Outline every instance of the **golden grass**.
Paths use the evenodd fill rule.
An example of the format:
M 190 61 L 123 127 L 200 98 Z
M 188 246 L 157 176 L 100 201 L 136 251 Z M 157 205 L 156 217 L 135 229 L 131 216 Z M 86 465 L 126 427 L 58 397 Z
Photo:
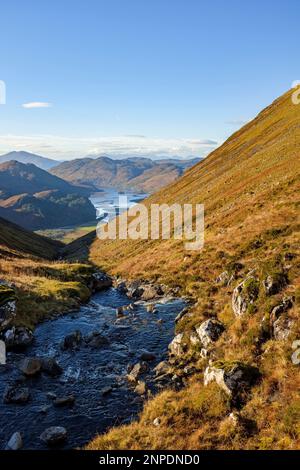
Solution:
M 216 358 L 226 361 L 238 360 L 256 365 L 262 373 L 261 383 L 254 387 L 241 411 L 242 424 L 235 428 L 228 417 L 229 411 L 220 408 L 219 415 L 212 418 L 210 407 L 197 416 L 189 410 L 197 405 L 203 392 L 201 373 L 206 365 L 195 348 L 190 348 L 175 366 L 176 373 L 181 374 L 183 366 L 189 363 L 197 366 L 200 375 L 190 381 L 182 392 L 164 392 L 146 404 L 139 420 L 131 425 L 113 429 L 106 434 L 96 438 L 88 445 L 89 449 L 193 449 L 223 448 L 230 449 L 300 449 L 299 367 L 291 363 L 292 341 L 300 338 L 300 217 L 300 108 L 291 103 L 291 92 L 288 92 L 259 114 L 257 118 L 236 133 L 206 159 L 188 171 L 184 177 L 149 198 L 146 203 L 205 203 L 205 246 L 201 252 L 186 252 L 182 242 L 177 240 L 95 241 L 91 248 L 90 259 L 99 266 L 127 278 L 151 278 L 180 288 L 180 292 L 193 298 L 195 302 L 191 316 L 184 318 L 177 326 L 177 331 L 183 332 L 187 343 L 191 330 L 207 317 L 215 316 L 225 323 L 226 330 L 217 343 L 214 352 Z M 284 295 L 293 295 L 296 301 L 288 316 L 294 320 L 293 331 L 288 341 L 260 340 L 264 318 Z M 236 319 L 231 308 L 232 289 L 253 267 L 260 282 L 259 297 L 252 309 L 242 319 Z M 277 270 L 288 272 L 288 285 L 276 296 L 266 297 L 261 283 L 268 272 L 276 276 Z M 216 277 L 224 270 L 231 271 L 235 263 L 242 263 L 242 268 L 233 283 L 226 288 L 216 284 Z M 214 407 L 218 390 L 207 389 Z M 162 424 L 157 428 L 150 422 L 159 415 Z

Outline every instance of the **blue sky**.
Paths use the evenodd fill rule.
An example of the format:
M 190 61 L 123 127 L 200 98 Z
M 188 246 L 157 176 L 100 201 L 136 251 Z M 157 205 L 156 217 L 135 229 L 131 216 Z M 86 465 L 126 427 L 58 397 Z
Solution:
M 299 30 L 300 2 L 296 0 L 225 0 L 47 0 L 12 0 L 1 3 L 0 55 L 0 79 L 6 83 L 7 93 L 6 105 L 0 105 L 0 152 L 23 149 L 59 159 L 84 156 L 88 154 L 107 153 L 114 155 L 204 155 L 291 86 L 294 80 L 300 79 L 299 50 Z M 29 103 L 49 103 L 48 107 L 32 107 Z

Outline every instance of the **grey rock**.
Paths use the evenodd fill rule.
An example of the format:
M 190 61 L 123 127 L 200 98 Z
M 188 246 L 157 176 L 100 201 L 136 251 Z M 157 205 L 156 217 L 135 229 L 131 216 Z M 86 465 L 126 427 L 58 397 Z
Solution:
M 113 282 L 112 278 L 106 274 L 102 272 L 97 272 L 93 274 L 92 279 L 92 291 L 97 292 L 110 287 L 112 286 Z
M 284 341 L 288 339 L 291 333 L 291 331 L 294 325 L 294 322 L 286 316 L 280 316 L 273 324 L 273 335 L 276 340 L 280 341 Z
M 75 398 L 73 395 L 69 395 L 69 396 L 62 397 L 60 398 L 56 398 L 53 402 L 54 406 L 60 407 L 67 406 L 72 406 L 75 402 Z
M 177 334 L 169 345 L 168 347 L 170 351 L 170 353 L 174 355 L 175 356 L 179 356 L 183 354 L 184 353 L 183 338 L 184 337 L 183 333 L 178 333 L 180 334 Z
M 58 426 L 54 426 L 48 428 L 41 434 L 40 439 L 44 442 L 49 446 L 58 444 L 62 443 L 66 440 L 67 436 L 67 430 L 63 427 Z
M 278 273 L 275 275 L 268 275 L 264 281 L 263 282 L 264 288 L 267 296 L 268 295 L 269 296 L 277 294 L 282 288 L 286 285 L 287 281 L 286 275 L 283 273 Z
M 145 350 L 141 352 L 140 360 L 143 361 L 150 362 L 156 359 L 156 355 L 155 354 Z
M 106 396 L 110 394 L 113 390 L 111 386 L 106 386 L 108 387 L 104 387 L 100 392 L 100 393 L 102 396 Z
M 21 387 L 9 386 L 5 389 L 3 397 L 3 402 L 6 404 L 24 404 L 28 402 L 30 398 L 30 393 L 28 388 L 24 387 Z
M 147 391 L 147 389 L 146 385 L 144 381 L 138 381 L 138 385 L 135 387 L 134 391 L 139 395 L 145 395 Z
M 232 301 L 232 307 L 233 311 L 236 316 L 240 316 L 244 315 L 247 311 L 249 306 L 253 304 L 257 299 L 259 291 L 258 290 L 258 281 L 253 275 L 249 276 L 236 287 L 233 292 Z
M 20 450 L 23 446 L 23 441 L 20 432 L 15 432 L 11 437 L 6 445 L 5 450 Z
M 85 338 L 85 340 L 88 345 L 89 346 L 94 349 L 98 349 L 103 347 L 109 345 L 110 343 L 107 337 L 103 335 L 99 332 L 95 331 L 96 332 L 92 332 L 89 336 Z
M 26 357 L 19 363 L 19 368 L 24 375 L 28 376 L 32 376 L 38 374 L 41 370 L 42 366 L 42 362 L 41 359 L 32 357 Z
M 136 382 L 139 376 L 148 371 L 148 366 L 146 362 L 140 362 L 136 364 L 135 364 L 131 371 L 130 372 L 127 376 L 128 381 L 131 382 Z
M 78 348 L 82 341 L 82 336 L 80 331 L 78 330 L 76 330 L 65 337 L 61 345 L 61 348 L 64 350 L 73 349 Z
M 27 328 L 23 327 L 13 327 L 10 329 L 5 331 L 4 335 L 4 339 L 6 346 L 8 350 L 20 350 L 25 348 L 32 344 L 33 340 L 33 334 L 31 330 Z
M 42 358 L 41 365 L 41 370 L 47 374 L 53 377 L 55 377 L 61 374 L 62 373 L 62 369 L 59 364 L 58 364 L 54 358 L 48 357 L 50 358 Z
M 233 397 L 249 389 L 257 380 L 259 376 L 259 372 L 257 368 L 237 362 L 235 363 L 224 365 L 216 363 L 215 365 L 211 365 L 206 368 L 204 374 L 204 384 L 205 386 L 214 381 L 230 396 Z
M 223 324 L 219 321 L 216 319 L 209 319 L 205 321 L 200 325 L 201 326 L 196 327 L 196 331 L 202 344 L 203 344 L 204 348 L 206 348 L 212 344 L 213 342 L 217 341 L 225 329 Z

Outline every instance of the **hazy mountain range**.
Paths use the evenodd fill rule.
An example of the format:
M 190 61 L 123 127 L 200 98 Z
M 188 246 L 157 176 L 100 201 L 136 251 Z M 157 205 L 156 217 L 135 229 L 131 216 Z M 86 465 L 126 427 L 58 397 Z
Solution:
M 151 193 L 169 184 L 182 175 L 187 168 L 194 165 L 201 160 L 197 158 L 189 160 L 170 159 L 154 161 L 148 158 L 135 157 L 126 159 L 113 159 L 106 156 L 102 156 L 95 159 L 91 158 L 85 158 L 64 162 L 51 169 L 51 173 L 77 185 L 97 187 L 98 189 L 112 187 L 124 190 L 129 189 L 138 191 Z

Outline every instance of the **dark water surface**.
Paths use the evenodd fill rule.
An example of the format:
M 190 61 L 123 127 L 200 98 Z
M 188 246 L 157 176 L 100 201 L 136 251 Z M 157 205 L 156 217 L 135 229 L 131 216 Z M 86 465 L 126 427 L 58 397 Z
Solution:
M 26 378 L 22 386 L 29 387 L 32 399 L 27 403 L 20 405 L 3 403 L 1 398 L 7 385 L 13 383 L 18 374 L 17 365 L 24 354 L 8 353 L 7 366 L 0 366 L 0 448 L 4 447 L 12 434 L 17 431 L 21 432 L 25 449 L 41 449 L 46 447 L 38 437 L 49 426 L 62 426 L 67 429 L 68 439 L 63 448 L 72 448 L 84 445 L 95 435 L 103 432 L 113 425 L 130 422 L 142 408 L 143 401 L 128 383 L 126 378 L 127 366 L 138 362 L 142 350 L 145 349 L 156 354 L 156 360 L 150 363 L 150 369 L 142 378 L 155 393 L 152 381 L 154 365 L 167 357 L 167 347 L 174 335 L 174 318 L 184 307 L 184 301 L 179 299 L 167 300 L 163 303 L 156 304 L 157 313 L 147 313 L 145 303 L 138 303 L 133 310 L 123 319 L 117 320 L 115 311 L 116 307 L 129 304 L 128 297 L 113 288 L 95 295 L 92 301 L 78 312 L 66 315 L 43 323 L 36 328 L 34 344 L 26 350 L 26 356 L 54 357 L 63 369 L 62 375 L 52 378 L 43 373 L 34 378 Z M 80 330 L 83 336 L 98 330 L 110 340 L 109 345 L 94 350 L 83 342 L 77 351 L 62 351 L 60 345 L 65 336 L 75 330 Z M 75 396 L 75 404 L 70 407 L 55 407 L 46 392 L 53 392 L 60 398 L 71 394 Z M 105 387 L 113 387 L 110 394 L 103 396 L 101 390 Z M 49 406 L 47 413 L 42 413 L 41 408 Z

